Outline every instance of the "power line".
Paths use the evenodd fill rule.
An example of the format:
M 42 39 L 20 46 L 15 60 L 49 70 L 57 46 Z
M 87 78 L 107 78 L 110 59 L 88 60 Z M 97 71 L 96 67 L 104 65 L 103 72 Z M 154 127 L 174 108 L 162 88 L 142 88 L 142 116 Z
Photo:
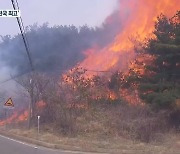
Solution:
M 34 69 L 31 57 L 28 46 L 27 40 L 25 36 L 25 32 L 23 24 L 22 18 L 16 17 L 20 31 L 22 36 L 26 51 L 29 61 L 30 65 L 32 71 L 34 71 Z M 14 0 L 11 0 L 12 4 L 14 10 L 16 10 L 16 6 L 14 2 Z M 16 3 L 19 10 L 19 6 L 17 0 L 16 1 Z
M 25 29 L 21 15 L 19 18 L 21 22 L 22 27 L 24 32 L 24 37 L 25 35 L 26 42 L 29 48 L 29 45 L 26 34 Z M 17 8 L 20 12 L 20 9 L 18 1 L 17 0 L 15 1 L 16 3 Z
M 86 71 L 91 72 L 95 72 L 99 73 L 97 72 L 102 73 L 114 73 L 111 71 L 107 71 L 95 70 L 91 70 L 85 69 Z
M 24 72 L 20 74 L 12 76 L 12 77 L 1 82 L 0 81 L 0 85 L 4 84 L 5 83 L 15 79 L 26 74 L 30 73 L 32 71 L 28 71 Z

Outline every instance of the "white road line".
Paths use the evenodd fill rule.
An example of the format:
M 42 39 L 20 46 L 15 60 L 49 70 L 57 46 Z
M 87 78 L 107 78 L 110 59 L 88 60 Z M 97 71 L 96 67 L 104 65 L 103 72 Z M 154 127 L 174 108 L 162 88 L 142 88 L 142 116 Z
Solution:
M 0 137 L 7 139 L 11 141 L 19 143 L 27 146 L 35 148 L 33 145 L 25 143 L 24 142 L 13 139 L 11 139 L 11 138 L 0 135 Z
M 0 135 L 0 137 L 4 138 L 17 143 L 22 144 L 26 146 L 28 146 L 36 149 L 45 150 L 53 151 L 60 152 L 68 153 L 77 154 L 109 154 L 107 153 L 98 153 L 84 152 L 77 151 L 63 150 L 57 150 L 44 147 L 37 147 L 31 144 L 24 143 L 24 142 L 13 139 L 5 136 Z

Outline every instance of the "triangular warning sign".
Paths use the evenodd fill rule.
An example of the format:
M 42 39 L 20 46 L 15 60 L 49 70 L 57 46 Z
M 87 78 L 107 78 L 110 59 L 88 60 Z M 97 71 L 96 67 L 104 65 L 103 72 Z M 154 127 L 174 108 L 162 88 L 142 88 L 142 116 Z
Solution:
M 4 105 L 6 107 L 14 107 L 14 104 L 11 98 L 9 98 Z

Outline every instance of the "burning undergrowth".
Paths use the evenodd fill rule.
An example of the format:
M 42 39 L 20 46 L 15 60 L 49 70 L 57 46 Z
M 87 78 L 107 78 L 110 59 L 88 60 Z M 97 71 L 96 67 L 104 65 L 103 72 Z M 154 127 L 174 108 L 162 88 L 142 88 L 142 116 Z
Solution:
M 38 80 L 33 79 L 36 90 L 38 101 L 42 99 L 39 103 L 34 103 L 37 108 L 36 112 L 42 112 L 45 120 L 45 122 L 59 122 L 56 126 L 64 132 L 73 132 L 79 117 L 95 104 L 102 104 L 104 103 L 116 105 L 124 102 L 128 102 L 134 107 L 139 105 L 143 108 L 146 104 L 139 97 L 139 82 L 144 75 L 150 77 L 154 75 L 153 72 L 146 69 L 149 65 L 154 66 L 155 57 L 142 51 L 147 47 L 148 41 L 152 39 L 156 40 L 155 36 L 153 32 L 155 29 L 154 24 L 157 20 L 157 16 L 162 13 L 168 16 L 171 16 L 179 9 L 178 0 L 161 0 L 157 1 L 153 0 L 134 0 L 130 1 L 124 0 L 119 0 L 119 10 L 107 18 L 105 25 L 111 28 L 115 26 L 115 32 L 111 35 L 111 39 L 101 42 L 92 41 L 94 42 L 82 51 L 84 52 L 86 57 L 70 70 L 63 74 L 60 80 L 53 80 L 49 79 L 42 83 L 44 77 L 40 76 L 39 75 Z M 26 110 L 18 112 L 18 115 L 15 111 L 9 118 L 4 121 L 0 121 L 0 126 L 13 121 L 20 122 L 28 118 L 28 113 Z M 146 125 L 150 125 L 151 117 L 148 124 L 145 122 L 143 128 L 147 129 Z M 154 124 L 152 128 L 154 132 Z M 140 50 L 142 52 L 136 52 Z M 130 128 L 128 124 L 128 129 Z
M 27 107 L 22 108 L 22 107 L 17 108 L 16 106 L 16 108 L 8 109 L 9 108 L 4 108 L 4 112 L 3 116 L 1 113 L 0 126 L 10 125 L 9 124 L 13 125 L 14 123 L 14 125 L 23 123 L 28 121 L 29 113 L 29 109 L 28 111 Z M 45 102 L 41 100 L 42 101 L 37 102 L 36 105 L 36 109 L 37 113 L 39 113 L 43 112 L 44 108 L 46 107 L 46 103 Z
M 90 78 L 99 74 L 103 79 L 106 75 L 106 80 L 112 82 L 110 78 L 111 74 L 107 74 L 110 72 L 115 73 L 116 71 L 120 73 L 120 76 L 117 75 L 118 80 L 122 85 L 126 85 L 126 79 L 130 81 L 133 76 L 139 77 L 140 78 L 145 75 L 149 76 L 153 75 L 152 72 L 148 72 L 146 68 L 147 65 L 153 64 L 155 57 L 146 53 L 142 53 L 136 54 L 138 50 L 142 51 L 146 48 L 146 44 L 148 44 L 148 40 L 155 39 L 154 30 L 155 30 L 154 23 L 157 22 L 157 16 L 163 13 L 164 14 L 170 17 L 179 9 L 179 5 L 175 5 L 178 3 L 177 0 L 169 1 L 170 0 L 162 1 L 164 0 L 156 1 L 145 1 L 141 0 L 137 1 L 134 0 L 130 2 L 125 0 L 121 0 L 119 3 L 119 11 L 114 16 L 114 14 L 107 19 L 108 24 L 115 24 L 110 22 L 115 18 L 121 23 L 120 31 L 116 35 L 113 41 L 108 43 L 104 48 L 97 46 L 86 50 L 86 57 L 83 61 L 78 64 L 78 67 L 81 67 L 87 70 L 86 75 Z M 128 86 L 131 86 L 130 92 L 121 88 L 120 87 L 119 92 L 116 92 L 116 97 L 114 93 L 112 98 L 116 98 L 118 95 L 125 96 L 125 98 L 133 104 L 137 104 L 137 102 L 141 102 L 138 96 L 138 85 L 134 82 Z M 134 99 L 134 102 L 130 101 Z
M 0 126 L 2 126 L 10 124 L 15 124 L 23 122 L 27 120 L 28 118 L 28 110 L 24 110 L 10 111 L 13 109 L 9 110 L 7 109 L 4 113 L 4 115 L 2 119 L 0 121 Z

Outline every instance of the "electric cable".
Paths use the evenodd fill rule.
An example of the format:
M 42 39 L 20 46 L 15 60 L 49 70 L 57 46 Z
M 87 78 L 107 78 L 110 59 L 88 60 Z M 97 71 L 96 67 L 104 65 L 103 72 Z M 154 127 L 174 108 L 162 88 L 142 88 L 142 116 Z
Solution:
M 29 61 L 30 65 L 32 71 L 34 71 L 34 69 L 31 57 L 28 46 L 27 41 L 27 40 L 24 33 L 25 33 L 22 26 L 23 24 L 23 22 L 20 22 L 22 21 L 22 17 L 21 20 L 18 18 L 20 17 L 16 17 L 20 31 L 22 36 L 26 51 Z M 12 4 L 14 10 L 16 10 L 16 6 L 14 2 L 14 0 L 11 0 Z M 19 9 L 19 6 L 18 7 Z

